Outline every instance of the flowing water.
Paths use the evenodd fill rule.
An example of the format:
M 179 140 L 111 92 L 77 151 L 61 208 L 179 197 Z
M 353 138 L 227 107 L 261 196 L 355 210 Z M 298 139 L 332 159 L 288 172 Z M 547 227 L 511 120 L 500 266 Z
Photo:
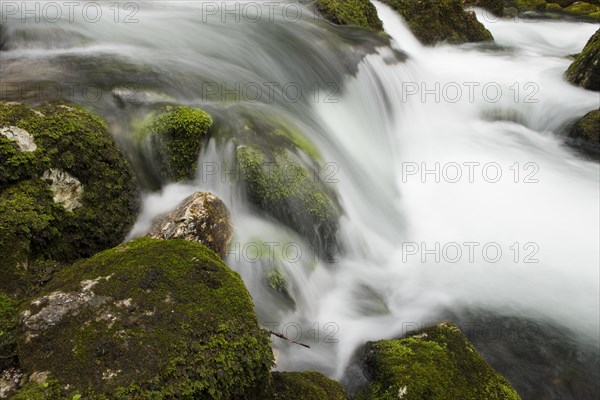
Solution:
M 133 130 L 154 105 L 166 102 L 201 106 L 223 123 L 244 118 L 277 118 L 299 129 L 320 151 L 325 179 L 337 193 L 344 212 L 338 236 L 340 247 L 333 260 L 321 261 L 298 235 L 250 207 L 237 181 L 206 173 L 206 166 L 232 162 L 233 146 L 212 140 L 204 146 L 197 178 L 192 182 L 170 185 L 144 195 L 143 209 L 131 236 L 144 234 L 152 217 L 175 206 L 181 199 L 197 190 L 209 190 L 220 196 L 231 209 L 235 234 L 227 263 L 241 274 L 253 298 L 261 324 L 312 346 L 308 349 L 273 338 L 279 370 L 317 369 L 339 379 L 345 375 L 355 349 L 366 341 L 399 336 L 417 327 L 449 317 L 460 322 L 483 355 L 513 382 L 525 398 L 592 398 L 599 393 L 597 372 L 599 335 L 600 196 L 598 163 L 566 147 L 560 134 L 577 118 L 600 106 L 599 94 L 571 86 L 561 77 L 571 61 L 566 56 L 580 51 L 598 26 L 590 23 L 493 19 L 478 10 L 479 18 L 495 36 L 495 44 L 422 47 L 391 8 L 375 2 L 389 38 L 358 29 L 332 26 L 318 19 L 306 5 L 276 3 L 271 14 L 264 2 L 226 15 L 220 3 L 165 1 L 137 3 L 102 3 L 100 20 L 83 19 L 77 6 L 72 21 L 63 7 L 62 18 L 19 19 L 21 15 L 3 7 L 2 98 L 35 102 L 60 97 L 80 103 L 103 116 L 123 149 L 139 167 Z M 270 289 L 265 279 L 274 261 L 279 265 L 288 285 L 286 297 Z M 151 168 L 140 168 L 140 174 L 152 175 Z M 268 249 L 269 259 L 255 255 Z M 44 18 L 50 11 L 38 10 Z

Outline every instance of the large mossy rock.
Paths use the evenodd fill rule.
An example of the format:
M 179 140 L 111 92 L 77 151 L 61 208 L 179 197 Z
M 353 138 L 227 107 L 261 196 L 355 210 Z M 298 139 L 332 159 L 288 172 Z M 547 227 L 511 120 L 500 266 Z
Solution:
M 567 70 L 566 76 L 569 81 L 586 89 L 597 91 L 600 91 L 600 28 L 589 40 L 584 48 Z
M 516 400 L 520 398 L 508 381 L 498 374 L 482 359 L 457 326 L 447 323 L 443 323 L 436 326 L 424 329 L 407 338 L 368 342 L 361 351 L 362 368 L 369 382 L 368 387 L 358 394 L 358 399 L 383 400 L 401 399 L 406 400 L 445 400 L 450 399 L 473 400 Z
M 469 5 L 482 8 L 487 10 L 493 13 L 494 15 L 501 16 L 503 13 L 505 2 L 504 0 L 465 0 L 465 5 Z
M 340 384 L 318 372 L 312 371 L 306 371 L 304 372 L 275 372 L 272 374 L 273 382 L 273 393 L 268 400 L 347 400 L 348 398 Z
M 149 156 L 157 174 L 162 182 L 174 182 L 192 179 L 195 174 L 198 163 L 198 159 L 204 138 L 212 123 L 211 117 L 201 109 L 185 106 L 167 106 L 164 110 L 152 115 L 149 120 L 138 133 L 138 138 L 149 144 Z
M 463 0 L 382 0 L 382 2 L 390 6 L 404 18 L 413 34 L 425 45 L 433 45 L 439 42 L 446 42 L 452 44 L 458 44 L 468 42 L 480 42 L 493 40 L 492 34 L 477 20 L 475 13 L 465 10 Z
M 313 172 L 304 167 L 300 160 L 293 157 L 292 153 L 284 149 L 278 149 L 268 152 L 258 147 L 252 146 L 241 146 L 236 149 L 236 154 L 241 170 L 241 174 L 246 184 L 250 200 L 261 209 L 266 211 L 297 231 L 309 240 L 318 253 L 324 254 L 335 249 L 330 248 L 335 241 L 338 224 L 339 212 L 328 191 L 315 177 Z
M 196 192 L 185 199 L 172 211 L 158 216 L 154 219 L 151 229 L 147 236 L 158 239 L 181 239 L 201 243 L 217 253 L 221 258 L 225 258 L 228 246 L 233 234 L 233 228 L 230 221 L 230 214 L 222 200 L 213 194 L 206 192 Z
M 4 371 L 6 369 L 16 364 L 16 333 L 18 318 L 18 302 L 13 298 L 0 291 L 0 371 Z
M 558 15 L 568 15 L 572 17 L 581 17 L 584 19 L 592 21 L 595 19 L 600 19 L 600 2 L 596 0 L 579 1 L 575 0 L 505 0 L 505 6 L 509 9 L 522 12 L 547 12 L 554 13 Z M 542 16 L 544 14 L 530 14 L 528 17 Z M 490 0 L 469 0 L 472 1 L 492 1 Z
M 231 118 L 219 120 L 213 133 L 217 140 L 228 145 L 233 145 L 235 165 L 228 166 L 230 174 L 224 177 L 229 181 L 240 183 L 250 203 L 266 214 L 292 229 L 306 239 L 309 245 L 324 259 L 329 259 L 337 250 L 337 233 L 341 211 L 336 195 L 332 187 L 321 176 L 322 169 L 318 165 L 322 164 L 321 156 L 311 141 L 292 125 L 262 114 L 255 115 L 248 113 Z
M 136 218 L 139 202 L 135 178 L 128 164 L 113 141 L 104 122 L 99 118 L 74 105 L 46 104 L 34 109 L 19 103 L 0 103 L 0 259 L 0 273 L 4 277 L 0 282 L 0 289 L 12 294 L 25 292 L 39 280 L 44 280 L 48 270 L 56 269 L 59 263 L 69 262 L 114 246 L 124 239 Z
M 22 368 L 27 374 L 46 373 L 49 380 L 56 380 L 69 396 L 80 394 L 89 399 L 249 399 L 262 398 L 270 383 L 270 373 L 273 357 L 267 333 L 259 328 L 251 299 L 239 275 L 227 267 L 215 253 L 203 245 L 182 240 L 163 240 L 140 238 L 103 252 L 62 270 L 22 312 L 18 352 Z
M 375 6 L 368 0 L 317 0 L 313 3 L 316 10 L 332 23 L 340 25 L 348 25 L 357 26 L 377 31 L 383 31 L 383 26 L 382 22 L 379 18 Z
M 595 110 L 590 112 L 576 122 L 572 127 L 568 135 L 573 144 L 585 150 L 592 152 L 596 154 L 600 154 L 600 110 Z

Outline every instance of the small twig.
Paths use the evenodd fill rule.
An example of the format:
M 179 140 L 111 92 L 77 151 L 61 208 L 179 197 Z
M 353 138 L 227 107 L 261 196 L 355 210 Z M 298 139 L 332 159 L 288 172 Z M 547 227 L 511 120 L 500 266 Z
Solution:
M 298 342 L 294 340 L 288 338 L 282 334 L 269 330 L 268 332 L 271 334 L 276 336 L 285 340 L 301 346 L 308 348 L 310 348 L 310 346 L 303 343 Z

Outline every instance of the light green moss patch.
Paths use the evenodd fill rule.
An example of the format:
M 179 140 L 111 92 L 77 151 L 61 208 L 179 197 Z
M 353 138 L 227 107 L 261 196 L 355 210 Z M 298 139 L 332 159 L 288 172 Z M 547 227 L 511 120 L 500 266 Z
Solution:
M 180 181 L 193 178 L 198 164 L 198 159 L 204 137 L 212 124 L 212 118 L 201 109 L 184 106 L 168 106 L 166 111 L 153 118 L 148 125 L 144 126 L 138 135 L 142 138 L 150 140 L 153 160 L 156 164 L 156 171 L 164 181 Z
M 303 372 L 273 372 L 273 393 L 269 400 L 345 400 L 348 398 L 340 384 L 318 372 L 312 371 L 307 371 Z
M 405 400 L 445 400 L 450 399 L 473 400 L 516 400 L 521 399 L 507 380 L 498 374 L 483 360 L 456 325 L 445 323 L 423 330 L 412 336 L 402 339 L 393 339 L 367 343 L 362 352 L 363 368 L 367 377 L 371 382 L 369 387 L 358 396 L 362 399 L 381 400 L 389 400 L 401 398 Z
M 383 31 L 383 25 L 377 14 L 377 10 L 369 0 L 316 0 L 314 4 L 316 9 L 328 20 L 339 25 L 348 25 L 357 26 L 378 31 Z

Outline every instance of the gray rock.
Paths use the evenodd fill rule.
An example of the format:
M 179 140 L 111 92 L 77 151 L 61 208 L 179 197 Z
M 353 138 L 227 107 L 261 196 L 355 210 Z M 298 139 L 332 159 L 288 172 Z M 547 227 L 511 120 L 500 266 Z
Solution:
M 147 236 L 157 239 L 183 239 L 189 241 L 202 243 L 224 258 L 233 232 L 228 210 L 223 202 L 216 196 L 207 192 L 197 192 L 184 200 L 175 210 L 158 216 L 153 222 L 152 227 Z
M 46 179 L 51 181 L 51 189 L 54 195 L 53 198 L 55 202 L 61 204 L 65 210 L 71 212 L 82 205 L 80 201 L 84 191 L 83 186 L 78 179 L 66 172 L 58 169 L 51 169 L 44 172 L 41 179 Z
M 18 146 L 22 151 L 27 152 L 32 152 L 36 150 L 37 146 L 34 141 L 33 135 L 25 130 L 15 126 L 11 126 L 7 127 L 0 127 L 0 134 L 1 134 L 10 140 L 15 141 Z

